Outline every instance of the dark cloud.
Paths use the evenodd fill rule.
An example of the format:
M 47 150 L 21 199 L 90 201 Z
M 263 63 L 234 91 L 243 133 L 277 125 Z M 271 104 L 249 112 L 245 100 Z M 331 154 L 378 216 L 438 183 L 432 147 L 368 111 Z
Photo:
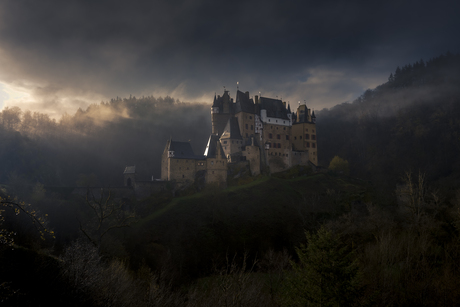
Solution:
M 0 73 L 0 82 L 7 84 L 27 83 L 34 93 L 40 88 L 57 89 L 53 98 L 57 106 L 70 99 L 66 95 L 77 94 L 76 101 L 89 101 L 93 98 L 149 94 L 175 94 L 178 99 L 191 101 L 204 98 L 226 86 L 233 89 L 239 80 L 241 89 L 270 93 L 277 89 L 279 95 L 329 106 L 357 96 L 365 89 L 386 81 L 387 76 L 399 65 L 404 65 L 422 58 L 427 59 L 449 51 L 460 52 L 460 43 L 457 37 L 460 21 L 457 15 L 460 5 L 452 1 L 440 1 L 433 3 L 426 1 L 280 1 L 276 0 L 254 1 L 125 1 L 3 1 L 0 5 L 0 61 L 3 69 Z M 39 99 L 49 99 L 42 95 Z

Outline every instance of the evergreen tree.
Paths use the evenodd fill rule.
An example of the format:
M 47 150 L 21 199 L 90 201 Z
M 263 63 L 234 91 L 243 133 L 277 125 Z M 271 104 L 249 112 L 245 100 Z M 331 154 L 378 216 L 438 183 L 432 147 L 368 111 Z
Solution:
M 322 226 L 315 235 L 307 234 L 308 246 L 302 245 L 296 249 L 297 254 L 299 258 L 299 263 L 292 263 L 294 273 L 290 280 L 290 305 L 305 306 L 351 306 L 358 297 L 358 291 L 360 287 L 358 266 L 353 253 L 348 246 L 346 246 L 340 238 Z

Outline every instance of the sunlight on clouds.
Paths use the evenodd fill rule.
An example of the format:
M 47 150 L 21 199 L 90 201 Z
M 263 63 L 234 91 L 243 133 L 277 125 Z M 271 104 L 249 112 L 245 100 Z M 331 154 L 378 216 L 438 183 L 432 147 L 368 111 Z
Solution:
M 34 100 L 31 95 L 30 91 L 25 88 L 12 85 L 3 83 L 0 82 L 0 106 L 2 110 L 5 107 L 19 106 L 27 102 L 33 102 Z

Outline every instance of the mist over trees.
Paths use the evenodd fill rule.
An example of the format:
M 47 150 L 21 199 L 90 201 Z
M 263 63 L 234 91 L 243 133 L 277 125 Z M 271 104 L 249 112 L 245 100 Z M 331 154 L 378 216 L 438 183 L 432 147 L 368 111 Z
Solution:
M 332 108 L 319 111 L 317 117 L 318 143 L 320 163 L 326 166 L 336 155 L 349 161 L 351 175 L 394 186 L 394 182 L 400 180 L 401 174 L 406 170 L 418 171 L 420 169 L 426 172 L 430 181 L 450 178 L 453 186 L 457 183 L 460 169 L 460 134 L 460 56 L 448 53 L 425 62 L 421 60 L 415 63 L 396 68 L 396 72 L 391 73 L 388 81 L 374 89 L 365 91 L 361 96 L 351 103 L 343 103 Z
M 0 136 L 2 140 L 0 151 L 0 182 L 8 182 L 10 176 L 19 176 L 33 183 L 38 182 L 48 185 L 67 186 L 75 186 L 83 174 L 85 176 L 95 175 L 96 179 L 90 182 L 94 185 L 114 186 L 121 185 L 123 169 L 127 165 L 136 165 L 140 178 L 159 178 L 161 154 L 169 137 L 185 141 L 190 140 L 197 153 L 204 151 L 210 128 L 209 106 L 204 104 L 179 102 L 170 97 L 161 98 L 149 97 L 137 98 L 133 96 L 129 98 L 119 98 L 89 106 L 86 110 L 78 109 L 74 115 L 65 114 L 58 120 L 51 119 L 48 115 L 21 109 L 17 107 L 5 108 L 0 114 Z

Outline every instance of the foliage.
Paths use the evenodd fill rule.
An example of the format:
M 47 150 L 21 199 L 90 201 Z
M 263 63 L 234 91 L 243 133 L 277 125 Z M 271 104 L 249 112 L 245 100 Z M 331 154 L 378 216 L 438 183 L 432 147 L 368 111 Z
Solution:
M 329 230 L 322 226 L 315 235 L 306 233 L 308 244 L 295 249 L 299 259 L 299 263 L 292 262 L 293 272 L 288 281 L 288 296 L 287 300 L 291 306 L 350 306 L 356 300 L 361 281 L 357 261 L 354 254 L 346 244 L 344 244 L 340 237 L 334 234 Z
M 0 245 L 4 245 L 11 246 L 14 244 L 14 231 L 11 231 L 4 228 L 2 226 L 5 220 L 3 213 L 8 209 L 14 211 L 15 215 L 23 214 L 30 218 L 30 222 L 34 225 L 39 234 L 41 239 L 45 241 L 45 236 L 49 236 L 55 238 L 54 233 L 55 232 L 47 228 L 47 222 L 46 217 L 47 217 L 46 213 L 45 216 L 41 215 L 39 211 L 33 208 L 31 204 L 27 204 L 23 202 L 19 202 L 15 199 L 5 198 L 0 197 Z
M 328 168 L 329 170 L 341 173 L 348 175 L 349 173 L 349 165 L 348 161 L 343 159 L 338 156 L 335 156 L 331 161 Z

